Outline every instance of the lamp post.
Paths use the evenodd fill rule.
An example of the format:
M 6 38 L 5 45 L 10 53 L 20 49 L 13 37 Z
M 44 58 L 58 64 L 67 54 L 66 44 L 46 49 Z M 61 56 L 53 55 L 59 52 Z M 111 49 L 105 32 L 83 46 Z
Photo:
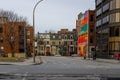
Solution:
M 34 34 L 35 36 L 35 10 L 38 4 L 44 0 L 41 0 L 37 2 L 33 9 L 33 22 Z M 34 50 L 35 46 L 35 38 L 34 36 L 33 47 L 33 55 L 34 53 L 33 57 L 33 61 L 35 64 L 35 48 Z

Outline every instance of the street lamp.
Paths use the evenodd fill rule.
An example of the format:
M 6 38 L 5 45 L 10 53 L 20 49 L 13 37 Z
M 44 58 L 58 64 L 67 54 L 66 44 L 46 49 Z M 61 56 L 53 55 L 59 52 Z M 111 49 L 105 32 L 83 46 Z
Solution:
M 41 1 L 38 1 L 34 7 L 33 12 L 33 22 L 34 34 L 35 36 L 35 10 L 38 4 L 44 0 L 39 0 Z M 35 48 L 34 50 L 35 46 L 35 38 L 34 36 L 33 47 L 33 54 L 34 52 L 33 59 L 34 64 L 35 62 Z

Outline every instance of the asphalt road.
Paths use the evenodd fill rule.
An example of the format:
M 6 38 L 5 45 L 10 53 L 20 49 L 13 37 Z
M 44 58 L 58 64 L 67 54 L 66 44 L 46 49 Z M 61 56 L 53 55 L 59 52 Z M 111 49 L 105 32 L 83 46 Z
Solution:
M 43 56 L 45 57 L 41 57 L 43 62 L 42 64 L 38 65 L 6 65 L 0 65 L 0 80 L 16 80 L 17 77 L 17 80 L 87 80 L 108 80 L 106 77 L 113 78 L 118 78 L 120 74 L 120 64 L 116 64 L 101 62 L 99 62 L 91 60 L 85 60 L 78 57 L 49 57 Z M 100 79 L 103 78 L 105 79 Z M 113 79 L 108 79 L 111 80 Z M 119 78 L 118 80 L 120 80 Z

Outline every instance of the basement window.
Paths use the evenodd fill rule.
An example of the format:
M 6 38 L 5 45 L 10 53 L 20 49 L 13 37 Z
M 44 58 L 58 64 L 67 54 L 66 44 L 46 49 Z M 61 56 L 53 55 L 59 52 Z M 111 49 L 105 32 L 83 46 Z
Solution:
M 2 33 L 3 32 L 3 28 L 1 26 L 0 28 L 0 33 Z

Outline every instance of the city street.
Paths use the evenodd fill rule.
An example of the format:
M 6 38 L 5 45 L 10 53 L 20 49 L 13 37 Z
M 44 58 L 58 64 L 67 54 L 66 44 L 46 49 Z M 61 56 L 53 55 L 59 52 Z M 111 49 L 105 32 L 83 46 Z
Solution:
M 17 78 L 24 80 L 30 80 L 34 78 L 37 78 L 34 80 L 45 80 L 47 79 L 56 80 L 53 78 L 57 77 L 57 79 L 62 80 L 64 79 L 69 80 L 82 80 L 80 79 L 86 80 L 86 77 L 90 79 L 87 80 L 100 80 L 101 77 L 119 77 L 120 73 L 120 64 L 116 64 L 101 62 L 99 62 L 91 60 L 85 60 L 79 57 L 60 57 L 42 56 L 42 61 L 43 63 L 39 65 L 0 65 L 0 71 L 1 77 L 0 75 L 0 80 L 2 79 L 7 80 L 7 76 L 8 77 L 12 76 L 13 79 L 12 80 Z

